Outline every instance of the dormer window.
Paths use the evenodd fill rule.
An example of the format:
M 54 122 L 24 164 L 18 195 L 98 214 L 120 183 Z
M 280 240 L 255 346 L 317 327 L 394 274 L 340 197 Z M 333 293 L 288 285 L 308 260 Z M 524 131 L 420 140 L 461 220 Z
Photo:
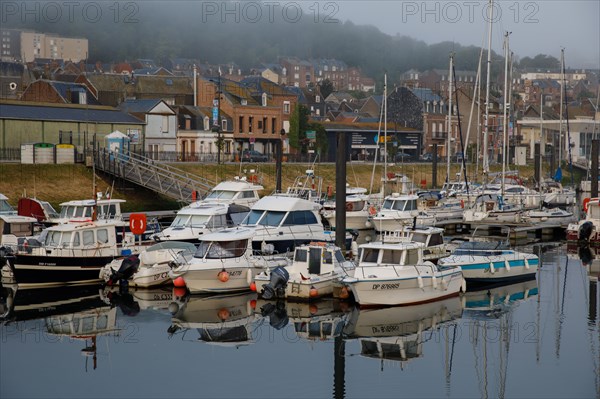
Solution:
M 262 96 L 262 106 L 265 107 L 267 106 L 267 93 L 263 93 Z
M 221 124 L 221 130 L 223 131 L 227 131 L 228 128 L 227 119 L 222 119 Z
M 204 117 L 203 123 L 204 127 L 205 132 L 206 131 L 210 130 L 210 121 L 209 117 Z
M 318 95 L 315 96 L 315 101 L 316 103 L 320 103 L 320 96 Z
M 241 104 L 242 106 L 246 106 L 247 104 L 247 100 L 245 99 L 241 99 Z

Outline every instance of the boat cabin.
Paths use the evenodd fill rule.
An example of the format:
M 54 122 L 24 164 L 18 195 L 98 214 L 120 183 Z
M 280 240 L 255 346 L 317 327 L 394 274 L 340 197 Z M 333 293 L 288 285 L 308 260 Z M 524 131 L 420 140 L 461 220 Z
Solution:
M 419 197 L 415 195 L 400 195 L 397 193 L 395 193 L 390 196 L 386 197 L 382 206 L 381 210 L 389 210 L 402 211 L 409 212 L 418 210 L 418 203 Z
M 263 186 L 249 182 L 242 178 L 231 181 L 225 181 L 220 183 L 212 189 L 204 199 L 205 202 L 231 203 L 250 207 L 260 199 L 259 192 L 263 190 Z
M 78 222 L 92 221 L 94 209 L 95 206 L 97 219 L 115 219 L 119 220 L 122 218 L 121 205 L 126 200 L 118 199 L 104 199 L 102 200 L 81 200 L 71 201 L 60 204 L 61 208 L 60 215 L 55 219 L 49 219 L 47 223 L 52 224 L 68 223 L 73 221 Z
M 253 234 L 252 230 L 248 229 L 241 229 L 233 228 L 207 234 L 201 237 L 200 242 L 193 258 L 206 259 L 226 259 L 242 257 L 251 246 L 251 242 Z
M 300 225 L 320 225 L 320 222 L 315 211 L 315 205 L 299 198 L 292 198 L 284 196 L 268 196 L 262 198 L 250 211 L 247 216 L 241 224 L 248 226 L 263 226 L 274 227 Z
M 339 267 L 346 261 L 339 247 L 332 245 L 328 245 L 319 242 L 310 244 L 295 248 L 294 256 L 292 265 L 287 268 L 290 273 L 301 273 L 307 277 L 309 273 L 317 275 L 333 273 L 336 265 Z
M 36 218 L 38 222 L 42 223 L 47 221 L 51 219 L 55 219 L 59 218 L 58 212 L 54 209 L 50 203 L 33 198 L 21 198 L 18 202 L 18 214 L 24 216 L 32 217 Z
M 364 267 L 388 265 L 398 266 L 419 264 L 423 262 L 423 252 L 424 244 L 411 242 L 409 243 L 392 243 L 375 242 L 364 244 L 359 247 L 359 266 Z

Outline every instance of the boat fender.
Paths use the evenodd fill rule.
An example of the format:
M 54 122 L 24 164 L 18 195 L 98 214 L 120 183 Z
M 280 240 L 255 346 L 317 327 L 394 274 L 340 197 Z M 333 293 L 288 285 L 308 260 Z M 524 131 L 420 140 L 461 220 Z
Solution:
M 376 210 L 375 206 L 371 205 L 369 208 L 369 214 L 373 216 L 377 214 L 377 210 Z
M 249 269 L 247 273 L 247 282 L 249 286 L 253 281 L 253 273 L 251 269 Z
M 432 284 L 434 289 L 437 289 L 438 285 L 437 277 L 436 277 L 434 273 L 432 276 Z M 442 281 L 443 283 L 443 278 Z
M 493 275 L 495 273 L 495 269 L 494 264 L 493 262 L 490 262 L 490 271 Z
M 505 267 L 507 272 L 510 272 L 511 269 L 509 260 L 505 260 Z
M 464 200 L 462 199 L 461 198 L 460 203 L 461 208 L 465 209 L 464 208 Z
M 351 245 L 351 249 L 352 257 L 355 259 L 357 259 L 358 255 L 358 244 L 356 241 L 352 241 Z
M 530 268 L 529 264 L 528 259 L 525 259 L 524 261 L 524 265 L 526 270 L 529 270 Z
M 437 313 L 432 316 L 432 321 L 431 328 L 432 330 L 435 329 L 438 323 L 438 317 Z M 423 326 L 421 322 L 419 324 L 419 331 L 421 331 L 423 330 Z
M 423 289 L 424 286 L 422 277 L 419 275 L 418 277 L 417 275 L 418 287 L 421 289 Z
M 461 290 L 464 294 L 467 290 L 466 281 L 463 277 L 461 285 Z M 463 297 L 463 309 L 466 305 L 466 297 Z

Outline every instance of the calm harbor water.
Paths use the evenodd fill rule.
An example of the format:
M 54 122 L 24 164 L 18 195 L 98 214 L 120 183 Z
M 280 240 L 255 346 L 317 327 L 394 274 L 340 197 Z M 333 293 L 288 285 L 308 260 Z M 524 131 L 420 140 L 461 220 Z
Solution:
M 563 246 L 527 249 L 541 252 L 543 263 L 536 280 L 477 291 L 436 303 L 408 307 L 360 310 L 349 304 L 327 301 L 309 304 L 263 302 L 248 294 L 220 297 L 179 297 L 172 289 L 131 291 L 127 294 L 91 287 L 29 291 L 2 289 L 3 324 L 0 331 L 0 398 L 69 397 L 241 397 L 333 397 L 337 398 L 434 397 L 490 397 L 594 398 L 600 396 L 600 339 L 597 284 L 600 260 L 589 260 L 590 253 L 585 253 L 583 263 L 576 249 L 572 254 Z

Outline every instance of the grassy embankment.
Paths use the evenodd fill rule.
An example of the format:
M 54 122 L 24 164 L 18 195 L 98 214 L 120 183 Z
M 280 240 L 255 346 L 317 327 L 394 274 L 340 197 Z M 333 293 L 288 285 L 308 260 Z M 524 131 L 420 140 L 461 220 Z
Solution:
M 28 165 L 0 163 L 0 193 L 8 196 L 11 204 L 16 205 L 18 198 L 25 195 L 32 196 L 48 201 L 57 209 L 59 204 L 68 200 L 91 198 L 93 192 L 92 187 L 93 178 L 92 169 L 81 165 Z M 128 200 L 124 207 L 125 212 L 176 209 L 181 206 L 175 201 L 163 197 L 151 191 L 115 182 L 113 190 L 113 198 L 120 198 Z M 224 180 L 240 174 L 240 166 L 233 164 L 222 165 L 206 164 L 177 164 L 173 166 L 215 182 Z M 388 165 L 388 172 L 405 173 L 417 184 L 426 181 L 427 187 L 431 187 L 432 164 L 424 164 Z M 373 166 L 366 163 L 347 163 L 347 182 L 352 186 L 369 188 Z M 263 195 L 273 192 L 275 188 L 275 165 L 272 163 L 243 165 L 242 169 L 248 173 L 254 168 L 258 174 L 265 189 Z M 285 188 L 293 183 L 295 177 L 304 174 L 311 165 L 284 163 L 281 184 Z M 335 186 L 335 164 L 318 164 L 314 166 L 315 174 L 323 178 L 324 190 L 328 186 Z M 113 185 L 112 179 L 98 175 L 97 181 L 97 191 L 110 190 Z M 527 179 L 533 175 L 533 166 L 518 167 L 521 176 Z M 438 187 L 446 178 L 446 168 L 445 164 L 438 167 Z M 383 168 L 377 165 L 375 174 L 374 191 L 379 190 L 379 181 Z M 452 177 L 458 170 L 458 165 L 452 165 Z M 571 181 L 567 171 L 563 181 Z M 492 171 L 499 171 L 500 167 L 494 167 Z

